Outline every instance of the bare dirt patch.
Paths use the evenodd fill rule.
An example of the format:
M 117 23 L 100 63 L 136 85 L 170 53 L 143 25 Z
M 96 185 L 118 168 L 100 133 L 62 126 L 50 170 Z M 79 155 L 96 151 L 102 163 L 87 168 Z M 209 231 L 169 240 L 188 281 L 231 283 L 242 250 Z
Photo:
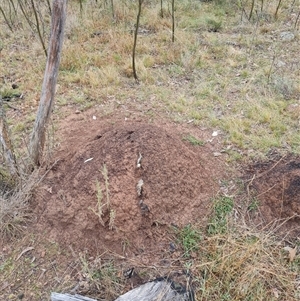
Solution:
M 169 241 L 165 238 L 162 230 L 172 226 L 181 226 L 197 222 L 205 225 L 211 206 L 211 199 L 219 189 L 218 180 L 225 176 L 224 163 L 221 159 L 213 156 L 213 151 L 207 146 L 194 145 L 184 139 L 192 131 L 171 123 L 149 123 L 138 120 L 129 120 L 124 117 L 98 120 L 89 113 L 85 117 L 76 115 L 68 119 L 60 148 L 54 158 L 57 162 L 52 166 L 44 180 L 36 201 L 36 226 L 40 233 L 44 233 L 52 240 L 64 245 L 73 245 L 75 249 L 87 250 L 92 253 L 110 250 L 121 254 L 126 246 L 135 254 L 155 249 L 157 254 L 164 249 L 169 248 Z M 94 211 L 97 211 L 97 181 L 103 194 L 103 205 L 106 201 L 105 179 L 102 172 L 105 164 L 108 172 L 110 210 L 107 205 L 103 206 L 103 225 Z M 194 129 L 193 135 L 200 141 L 205 140 L 208 134 L 203 131 Z M 142 179 L 143 184 L 139 193 L 137 186 Z M 115 217 L 110 226 L 112 212 Z
M 252 195 L 257 199 L 259 211 L 252 215 L 252 216 L 257 224 L 268 225 L 277 228 L 280 233 L 294 237 L 300 237 L 300 201 L 299 197 L 300 191 L 300 157 L 291 154 L 283 157 L 276 155 L 273 158 L 266 162 L 261 162 L 253 164 L 248 171 L 251 177 L 248 181 L 248 186 L 251 190 Z

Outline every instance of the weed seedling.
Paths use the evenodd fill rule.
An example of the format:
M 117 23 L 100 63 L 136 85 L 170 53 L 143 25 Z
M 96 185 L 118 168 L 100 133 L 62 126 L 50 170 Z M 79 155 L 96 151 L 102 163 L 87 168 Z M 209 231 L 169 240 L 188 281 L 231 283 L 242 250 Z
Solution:
M 17 91 L 10 89 L 2 89 L 1 91 L 0 89 L 0 94 L 3 100 L 9 101 L 10 100 L 13 98 L 19 98 L 21 95 L 22 94 Z
M 208 31 L 212 32 L 216 32 L 220 31 L 220 30 L 222 26 L 222 21 L 217 21 L 213 19 L 207 19 L 206 21 L 208 29 Z
M 184 229 L 178 230 L 178 240 L 180 244 L 181 244 L 184 250 L 184 255 L 185 257 L 189 257 L 191 252 L 195 251 L 198 249 L 198 245 L 201 240 L 201 235 L 199 231 L 194 228 L 190 225 L 188 225 L 183 228 Z
M 220 198 L 219 198 L 214 201 L 214 205 L 213 208 L 214 210 L 213 215 L 210 222 L 208 226 L 208 234 L 212 235 L 219 234 L 223 234 L 227 232 L 227 229 L 228 215 L 232 212 L 234 204 L 232 199 L 229 197 L 224 196 Z
M 259 203 L 257 199 L 253 199 L 249 205 L 248 207 L 248 211 L 252 212 L 257 210 L 259 206 Z
M 191 135 L 188 135 L 183 138 L 186 141 L 190 142 L 192 145 L 197 146 L 202 146 L 204 145 L 204 141 L 202 141 L 198 139 Z

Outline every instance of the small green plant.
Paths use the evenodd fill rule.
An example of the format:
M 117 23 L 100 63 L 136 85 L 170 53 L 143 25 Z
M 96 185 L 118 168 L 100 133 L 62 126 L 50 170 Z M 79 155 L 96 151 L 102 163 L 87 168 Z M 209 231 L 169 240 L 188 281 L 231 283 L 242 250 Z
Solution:
M 257 210 L 259 206 L 259 202 L 258 200 L 254 198 L 250 203 L 248 207 L 248 211 L 252 212 Z
M 117 278 L 117 271 L 112 262 L 109 261 L 101 266 L 101 269 L 97 269 L 93 271 L 91 271 L 91 278 L 94 280 L 103 280 L 107 278 L 109 278 L 112 280 L 116 280 Z
M 184 250 L 184 255 L 185 257 L 189 257 L 191 252 L 195 251 L 198 249 L 198 245 L 202 238 L 200 232 L 189 224 L 190 225 L 186 225 L 183 229 L 179 230 L 178 231 L 178 239 Z
M 208 234 L 212 235 L 219 234 L 223 234 L 227 232 L 228 215 L 232 212 L 234 204 L 232 198 L 225 196 L 221 196 L 223 197 L 218 198 L 214 201 L 213 210 L 214 210 L 213 215 L 210 222 L 208 226 Z
M 222 21 L 217 21 L 213 19 L 207 19 L 206 22 L 208 31 L 212 32 L 216 32 L 220 31 L 220 30 L 222 26 Z
M 122 287 L 118 270 L 114 264 L 114 262 L 110 260 L 104 260 L 103 258 L 99 257 L 92 261 L 84 256 L 80 256 L 81 268 L 85 276 L 85 280 L 88 284 L 90 289 L 96 289 L 100 294 L 101 299 L 110 300 L 115 299 L 121 292 Z
M 11 99 L 16 97 L 16 98 L 20 97 L 21 94 L 17 91 L 12 89 L 10 89 L 5 88 L 0 90 L 0 96 L 1 96 L 3 100 L 5 100 L 9 101 Z
M 204 141 L 198 139 L 191 135 L 188 135 L 183 138 L 184 140 L 189 142 L 193 145 L 198 146 L 202 146 L 204 145 Z
M 271 82 L 271 87 L 278 93 L 282 95 L 282 97 L 286 100 L 290 100 L 294 98 L 299 92 L 299 88 L 297 87 L 296 86 L 294 80 L 288 77 L 282 76 L 274 75 Z

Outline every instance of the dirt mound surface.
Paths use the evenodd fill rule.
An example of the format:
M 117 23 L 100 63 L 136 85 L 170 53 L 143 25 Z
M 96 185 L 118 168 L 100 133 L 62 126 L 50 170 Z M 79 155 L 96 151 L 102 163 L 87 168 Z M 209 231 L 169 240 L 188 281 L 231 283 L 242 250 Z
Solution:
M 66 131 L 65 139 L 57 156 L 58 162 L 52 166 L 45 179 L 39 194 L 36 210 L 38 229 L 52 240 L 97 252 L 108 249 L 121 252 L 123 244 L 129 244 L 139 250 L 152 247 L 157 248 L 158 240 L 155 235 L 162 227 L 172 225 L 182 226 L 194 222 L 205 221 L 210 209 L 210 200 L 219 188 L 216 179 L 223 176 L 221 160 L 213 156 L 212 151 L 205 147 L 193 145 L 182 138 L 184 134 L 169 126 L 163 126 L 127 121 L 110 125 L 82 122 L 81 126 L 76 126 Z
M 279 228 L 279 232 L 289 233 L 295 237 L 300 237 L 300 163 L 300 156 L 289 155 L 279 158 L 278 156 L 267 162 L 257 163 L 252 166 L 250 171 L 252 174 L 251 178 L 248 182 L 249 187 L 251 187 L 253 195 L 258 201 L 260 216 L 263 220 L 263 225 L 271 224 L 275 221 L 278 221 L 276 225 L 284 224 Z

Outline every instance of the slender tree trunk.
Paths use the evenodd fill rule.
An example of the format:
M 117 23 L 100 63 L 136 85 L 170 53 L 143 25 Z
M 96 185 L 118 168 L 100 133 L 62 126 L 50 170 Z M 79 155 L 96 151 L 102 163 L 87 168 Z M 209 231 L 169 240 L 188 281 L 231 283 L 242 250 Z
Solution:
M 51 29 L 51 36 L 48 51 L 48 55 L 42 88 L 42 91 L 39 106 L 32 134 L 29 148 L 31 160 L 34 165 L 40 165 L 44 149 L 46 128 L 50 117 L 53 104 L 60 60 L 63 41 L 64 30 L 66 15 L 67 0 L 53 0 L 52 8 Z
M 0 96 L 0 142 L 7 167 L 12 178 L 16 178 L 19 174 L 15 156 L 9 133 L 8 130 L 8 125 L 7 127 L 5 112 L 3 106 L 3 101 L 1 95 Z
M 175 40 L 175 0 L 172 0 L 172 42 L 176 41 Z
M 279 0 L 278 3 L 277 7 L 276 8 L 276 9 L 274 16 L 276 20 L 278 17 L 278 12 L 281 5 L 282 0 Z
M 49 12 L 50 16 L 52 14 L 51 5 L 49 0 L 46 0 Z
M 143 0 L 138 0 L 138 10 L 136 26 L 134 36 L 134 42 L 133 49 L 132 60 L 133 74 L 136 81 L 138 81 L 138 77 L 136 72 L 135 57 L 137 41 L 138 32 L 139 28 L 140 17 L 141 13 Z
M 245 15 L 248 20 L 248 16 L 246 12 L 244 4 L 242 0 L 240 0 L 241 12 L 242 10 L 241 15 L 241 22 L 243 19 L 243 14 L 245 14 Z
M 27 13 L 23 3 L 21 0 L 18 0 L 19 6 L 23 14 L 23 15 L 25 18 L 32 31 L 34 32 L 34 26 L 35 26 L 33 22 L 31 22 L 30 17 L 29 19 L 28 13 Z
M 252 0 L 251 7 L 248 19 L 250 21 L 252 17 L 255 3 L 255 0 Z
M 115 15 L 114 4 L 114 0 L 111 0 L 111 4 L 112 16 L 113 20 L 115 20 Z
M 41 43 L 46 57 L 47 57 L 47 52 L 43 37 L 41 33 L 40 26 L 40 22 L 38 17 L 37 10 L 36 8 L 33 0 L 31 0 L 31 3 L 35 18 L 36 22 L 36 26 L 39 38 Z
M 295 29 L 297 28 L 297 24 L 300 17 L 300 9 L 299 11 L 296 18 L 294 26 L 294 30 Z
M 261 14 L 263 12 L 264 4 L 264 0 L 261 0 Z
M 12 26 L 9 21 L 8 18 L 7 18 L 5 13 L 2 7 L 0 5 L 0 11 L 2 14 L 4 18 L 5 22 L 11 31 L 13 32 L 13 30 Z
M 80 8 L 80 15 L 82 18 L 83 8 L 83 0 L 79 0 Z

